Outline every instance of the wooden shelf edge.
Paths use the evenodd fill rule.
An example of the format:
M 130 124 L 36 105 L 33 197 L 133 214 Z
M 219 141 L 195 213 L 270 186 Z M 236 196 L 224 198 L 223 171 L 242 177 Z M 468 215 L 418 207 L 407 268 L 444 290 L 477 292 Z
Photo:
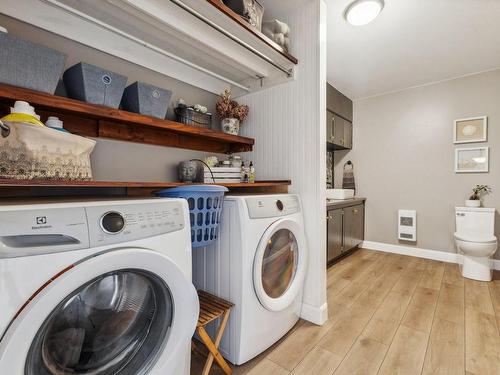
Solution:
M 75 187 L 114 188 L 168 188 L 180 186 L 191 186 L 197 184 L 189 184 L 177 182 L 138 182 L 116 181 L 70 181 L 48 180 L 22 180 L 0 179 L 0 187 L 59 187 L 70 188 Z M 275 180 L 273 181 L 257 181 L 254 183 L 239 183 L 215 184 L 231 188 L 246 188 L 250 189 L 256 187 L 291 186 L 291 180 Z M 198 184 L 201 185 L 215 185 L 213 184 Z
M 248 31 L 270 47 L 275 50 L 291 62 L 296 65 L 299 63 L 298 59 L 286 51 L 281 47 L 260 31 L 252 27 L 249 23 L 244 20 L 236 13 L 228 7 L 220 0 L 205 0 L 209 3 L 230 18 L 239 24 Z
M 254 144 L 255 140 L 251 138 L 226 134 L 222 132 L 209 129 L 182 124 L 171 120 L 164 120 L 99 105 L 92 104 L 68 98 L 8 85 L 4 84 L 0 84 L 0 101 L 7 101 L 23 100 L 28 102 L 39 110 L 52 111 L 56 113 L 65 113 L 71 115 L 94 120 L 101 121 L 107 125 L 113 126 L 113 123 L 138 126 L 155 131 L 166 131 L 183 136 L 201 138 L 212 141 L 229 145 L 228 149 L 235 152 L 244 151 L 251 151 Z M 166 146 L 184 148 L 174 143 Z M 104 138 L 114 138 L 105 134 Z M 214 151 L 211 148 L 207 151 Z M 151 143 L 145 141 L 141 143 Z M 99 136 L 98 132 L 95 136 Z

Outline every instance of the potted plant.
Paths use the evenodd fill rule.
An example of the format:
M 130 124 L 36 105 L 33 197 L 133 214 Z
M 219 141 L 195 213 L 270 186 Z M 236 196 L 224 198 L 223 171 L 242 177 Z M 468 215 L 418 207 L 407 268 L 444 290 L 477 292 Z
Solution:
M 235 101 L 231 99 L 231 93 L 229 89 L 226 89 L 220 96 L 219 100 L 216 104 L 216 109 L 218 116 L 221 120 L 221 127 L 223 132 L 228 134 L 237 135 L 239 134 L 240 123 L 244 121 L 248 115 L 249 111 L 249 107 L 245 105 L 240 105 Z
M 481 198 L 485 195 L 489 194 L 491 192 L 491 188 L 487 185 L 476 185 L 476 187 L 472 189 L 473 193 L 465 203 L 466 207 L 481 207 Z

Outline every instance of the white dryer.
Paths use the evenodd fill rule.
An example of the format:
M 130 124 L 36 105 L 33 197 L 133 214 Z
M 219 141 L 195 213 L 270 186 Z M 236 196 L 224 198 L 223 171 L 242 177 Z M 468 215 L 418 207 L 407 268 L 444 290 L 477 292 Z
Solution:
M 193 259 L 193 279 L 196 286 L 235 303 L 221 346 L 221 352 L 231 362 L 239 365 L 255 357 L 283 337 L 297 322 L 300 316 L 304 281 L 307 264 L 308 251 L 304 229 L 300 198 L 296 195 L 242 196 L 226 196 L 224 204 L 219 238 L 215 245 L 195 252 Z
M 13 204 L 0 205 L 0 374 L 19 375 L 113 374 L 120 375 L 189 375 L 190 340 L 195 328 L 199 309 L 197 294 L 191 282 L 191 247 L 188 208 L 185 200 L 159 199 L 89 202 Z

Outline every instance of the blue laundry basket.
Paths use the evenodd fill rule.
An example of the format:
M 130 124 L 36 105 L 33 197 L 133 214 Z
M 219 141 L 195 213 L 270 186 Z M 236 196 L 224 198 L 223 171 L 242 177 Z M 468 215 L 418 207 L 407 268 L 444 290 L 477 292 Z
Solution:
M 195 248 L 209 245 L 217 239 L 218 233 L 218 227 L 220 222 L 224 197 L 224 193 L 229 190 L 223 186 L 211 185 L 189 185 L 163 190 L 156 193 L 157 196 L 175 198 L 185 198 L 188 202 L 190 214 L 191 233 L 192 247 Z

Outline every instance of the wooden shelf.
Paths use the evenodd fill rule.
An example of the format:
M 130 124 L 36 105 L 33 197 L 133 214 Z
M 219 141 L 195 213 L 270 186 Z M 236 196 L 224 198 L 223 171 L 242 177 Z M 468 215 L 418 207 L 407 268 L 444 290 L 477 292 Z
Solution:
M 2 84 L 0 84 L 0 105 L 3 104 L 6 111 L 17 100 L 23 100 L 29 102 L 44 117 L 51 115 L 59 116 L 64 122 L 64 127 L 72 133 L 89 137 L 98 137 L 179 148 L 218 153 L 231 153 L 251 151 L 254 144 L 254 139 L 245 137 L 230 135 L 209 129 L 187 125 L 172 121 L 160 119 L 71 99 Z
M 239 15 L 232 10 L 223 3 L 222 0 L 205 0 L 209 3 L 230 18 L 267 45 L 275 50 L 292 63 L 296 65 L 298 64 L 298 59 L 286 51 L 281 47 L 260 31 L 255 28 L 247 22 Z
M 185 183 L 173 182 L 137 182 L 115 181 L 68 181 L 46 180 L 22 180 L 0 179 L 0 197 L 7 197 L 11 198 L 20 197 L 63 196 L 80 196 L 97 195 L 104 196 L 108 195 L 123 196 L 150 196 L 156 191 L 169 188 L 186 185 Z M 254 183 L 240 183 L 218 184 L 227 187 L 231 193 L 239 193 L 250 194 L 257 193 L 261 194 L 282 193 L 286 193 L 291 182 L 288 180 L 276 180 L 274 181 L 258 181 Z

